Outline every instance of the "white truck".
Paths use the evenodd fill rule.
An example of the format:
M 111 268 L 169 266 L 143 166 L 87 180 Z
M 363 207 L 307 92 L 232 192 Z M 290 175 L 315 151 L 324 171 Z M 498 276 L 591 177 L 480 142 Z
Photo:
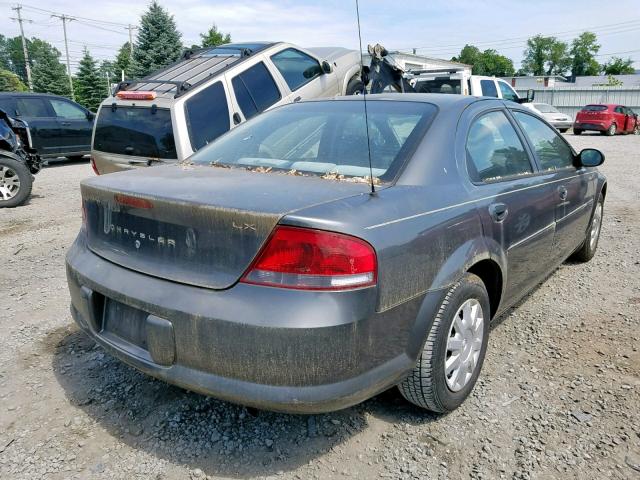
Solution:
M 405 71 L 395 64 L 384 47 L 378 44 L 368 48 L 371 59 L 371 66 L 365 69 L 365 76 L 367 85 L 371 93 L 379 93 L 386 90 L 393 90 L 404 93 L 429 93 L 456 94 L 493 97 L 520 103 L 529 103 L 534 100 L 533 90 L 529 90 L 526 98 L 521 98 L 513 88 L 504 80 L 494 77 L 471 75 L 462 67 L 456 67 L 444 69 L 414 70 Z

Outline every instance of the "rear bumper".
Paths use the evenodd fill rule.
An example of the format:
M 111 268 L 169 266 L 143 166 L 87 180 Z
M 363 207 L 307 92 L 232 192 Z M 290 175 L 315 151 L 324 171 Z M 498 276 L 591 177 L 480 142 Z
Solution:
M 571 121 L 551 121 L 552 125 L 557 129 L 567 129 L 572 128 L 572 127 L 574 123 Z
M 587 122 L 580 122 L 576 121 L 573 125 L 573 129 L 583 130 L 602 131 L 606 131 L 611 125 L 611 121 L 603 121 L 591 120 Z
M 382 313 L 375 312 L 376 288 L 369 288 L 345 292 L 304 292 L 240 284 L 222 292 L 180 284 L 134 272 L 113 264 L 90 252 L 81 235 L 67 255 L 67 273 L 74 319 L 79 326 L 114 356 L 148 374 L 187 389 L 233 402 L 263 409 L 300 413 L 315 413 L 336 410 L 356 404 L 396 384 L 414 365 L 432 316 L 426 312 L 435 312 L 445 292 L 433 292 Z M 127 330 L 128 316 L 118 317 L 119 327 L 111 329 L 104 320 L 105 304 L 123 304 L 126 311 L 142 313 L 139 335 L 128 336 L 118 333 Z

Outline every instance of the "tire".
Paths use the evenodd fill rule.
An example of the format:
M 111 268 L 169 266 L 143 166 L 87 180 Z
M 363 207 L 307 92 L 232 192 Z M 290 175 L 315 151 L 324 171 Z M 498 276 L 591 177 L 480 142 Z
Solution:
M 475 275 L 466 273 L 447 293 L 432 324 L 422 351 L 415 367 L 410 373 L 398 386 L 403 398 L 418 406 L 437 413 L 449 412 L 461 405 L 471 392 L 479 375 L 486 352 L 488 340 L 490 316 L 490 308 L 488 296 L 485 286 L 481 279 Z M 445 360 L 455 358 L 450 352 L 449 340 L 462 335 L 461 356 L 475 359 L 473 363 L 452 371 L 449 379 L 445 372 Z M 465 331 L 463 320 L 460 314 L 466 304 L 473 308 L 469 312 L 480 307 L 479 316 L 475 323 L 476 331 L 481 330 L 481 339 L 470 336 L 471 330 Z M 461 382 L 454 386 L 458 369 L 464 375 Z
M 614 136 L 616 133 L 617 127 L 615 123 L 612 123 L 605 133 L 608 136 Z
M 28 168 L 24 163 L 8 158 L 0 156 L 0 208 L 17 206 L 23 203 L 31 194 L 33 178 Z
M 575 251 L 569 259 L 580 262 L 588 262 L 593 258 L 596 252 L 599 240 L 601 229 L 604 210 L 604 197 L 600 193 L 596 207 L 593 214 L 583 243 L 576 252 Z
M 563 128 L 558 130 L 560 131 L 558 132 L 562 133 L 566 133 L 568 130 L 568 128 Z
M 352 95 L 358 95 L 363 93 L 365 87 L 363 81 L 358 77 L 354 77 L 347 83 L 346 94 L 347 96 Z
M 577 129 L 573 129 L 574 136 L 575 135 L 581 135 L 583 132 L 583 130 Z

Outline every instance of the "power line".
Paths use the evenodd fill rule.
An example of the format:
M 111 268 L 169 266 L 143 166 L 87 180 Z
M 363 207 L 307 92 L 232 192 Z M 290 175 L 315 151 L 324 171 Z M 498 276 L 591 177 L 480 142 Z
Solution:
M 127 26 L 127 24 L 102 20 L 95 19 L 74 15 L 74 19 L 109 25 L 125 27 Z M 37 11 L 49 14 L 55 16 L 66 15 L 59 12 L 57 12 L 32 6 L 23 4 L 22 6 L 26 9 Z

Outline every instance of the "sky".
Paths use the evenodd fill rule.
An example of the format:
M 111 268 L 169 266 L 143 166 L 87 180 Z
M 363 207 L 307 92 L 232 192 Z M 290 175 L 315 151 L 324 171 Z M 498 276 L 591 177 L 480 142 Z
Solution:
M 640 0 L 616 0 L 614 8 L 606 8 L 601 0 L 538 0 L 534 2 L 521 0 L 424 0 L 418 1 L 360 0 L 360 17 L 363 47 L 370 43 L 381 43 L 390 50 L 417 50 L 417 54 L 448 59 L 457 54 L 466 43 L 474 44 L 482 49 L 492 48 L 512 59 L 518 69 L 527 38 L 537 34 L 552 35 L 569 42 L 583 30 L 595 31 L 601 46 L 598 62 L 603 63 L 613 55 L 634 59 L 636 69 L 640 69 Z M 358 36 L 355 0 L 292 1 L 288 0 L 158 0 L 173 15 L 185 45 L 199 44 L 199 34 L 215 23 L 221 31 L 231 33 L 233 41 L 278 40 L 287 41 L 304 47 L 325 46 L 339 46 L 358 49 Z M 61 20 L 51 16 L 51 12 L 75 16 L 76 20 L 67 23 L 71 62 L 74 69 L 85 45 L 97 59 L 112 59 L 120 46 L 128 40 L 127 24 L 137 25 L 141 14 L 148 8 L 148 1 L 124 0 L 46 0 L 27 0 L 21 14 L 33 23 L 24 23 L 25 35 L 39 37 L 52 43 L 63 53 L 64 46 Z M 17 15 L 10 8 L 16 4 L 0 1 L 0 35 L 13 36 L 20 34 L 17 22 L 8 19 Z

